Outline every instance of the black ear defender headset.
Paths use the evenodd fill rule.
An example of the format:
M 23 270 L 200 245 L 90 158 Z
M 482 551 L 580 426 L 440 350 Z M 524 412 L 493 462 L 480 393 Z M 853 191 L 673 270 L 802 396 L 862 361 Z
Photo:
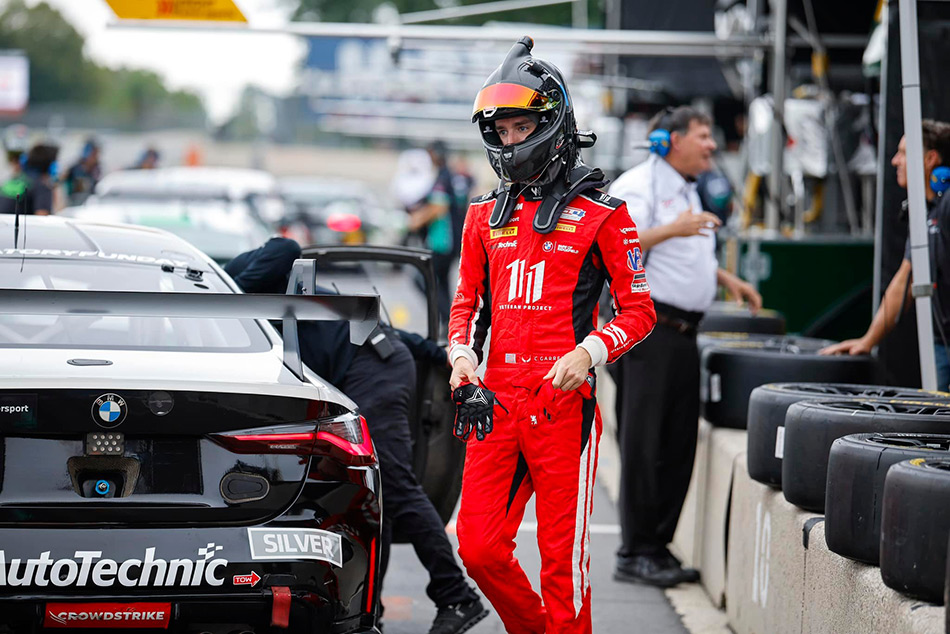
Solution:
M 929 181 L 930 189 L 940 197 L 947 189 L 950 189 L 950 167 L 943 165 L 933 168 Z
M 649 134 L 648 139 L 650 152 L 664 158 L 669 153 L 671 146 L 671 132 L 669 128 L 671 123 L 671 116 L 675 110 L 672 106 L 667 106 L 663 111 L 658 123 L 658 127 Z

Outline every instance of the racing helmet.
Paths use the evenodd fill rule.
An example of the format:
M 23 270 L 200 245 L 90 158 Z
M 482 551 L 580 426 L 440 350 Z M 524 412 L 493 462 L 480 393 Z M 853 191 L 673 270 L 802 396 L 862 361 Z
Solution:
M 560 71 L 552 64 L 532 56 L 533 40 L 525 35 L 514 45 L 503 62 L 488 78 L 475 99 L 472 121 L 477 123 L 490 164 L 500 179 L 509 182 L 530 182 L 541 185 L 552 182 L 561 171 L 561 165 L 573 166 L 577 153 L 576 125 L 572 102 Z M 518 115 L 526 115 L 537 121 L 537 128 L 529 137 L 520 143 L 504 146 L 495 129 L 494 121 Z M 556 168 L 547 169 L 557 162 Z

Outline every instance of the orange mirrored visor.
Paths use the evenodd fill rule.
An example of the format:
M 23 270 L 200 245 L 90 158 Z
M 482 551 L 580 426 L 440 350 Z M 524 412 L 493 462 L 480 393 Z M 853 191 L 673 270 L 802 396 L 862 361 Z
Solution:
M 475 101 L 473 112 L 473 117 L 485 111 L 490 117 L 497 110 L 506 108 L 539 111 L 551 109 L 556 105 L 555 101 L 530 88 L 518 84 L 500 83 L 484 87 L 478 94 Z

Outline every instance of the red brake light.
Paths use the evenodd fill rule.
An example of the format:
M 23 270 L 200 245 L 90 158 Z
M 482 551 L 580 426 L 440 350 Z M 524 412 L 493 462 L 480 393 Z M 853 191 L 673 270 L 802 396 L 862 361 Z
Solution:
M 361 220 L 357 215 L 350 213 L 333 213 L 327 219 L 327 227 L 334 231 L 342 233 L 347 233 L 360 230 L 362 224 Z
M 371 465 L 376 459 L 374 450 L 365 419 L 351 412 L 337 417 L 320 419 L 309 423 L 289 425 L 281 428 L 264 428 L 212 435 L 212 439 L 234 453 L 245 454 L 292 454 L 301 456 L 328 453 L 346 462 Z
M 314 432 L 305 432 L 303 433 L 281 433 L 236 435 L 231 438 L 240 443 L 266 449 L 265 453 L 299 453 L 309 453 L 316 436 Z
M 361 416 L 353 415 L 353 419 L 347 420 L 345 433 L 340 427 L 342 417 L 321 423 L 316 434 L 315 450 L 319 447 L 322 441 L 345 451 L 351 458 L 359 462 L 368 464 L 376 461 L 374 449 L 365 419 Z M 359 426 L 355 427 L 357 420 Z

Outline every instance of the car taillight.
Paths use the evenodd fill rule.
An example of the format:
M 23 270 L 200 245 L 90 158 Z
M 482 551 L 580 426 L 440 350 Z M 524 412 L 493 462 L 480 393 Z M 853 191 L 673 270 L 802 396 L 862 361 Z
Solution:
M 362 223 L 361 219 L 357 215 L 350 213 L 333 213 L 327 218 L 326 223 L 328 228 L 336 232 L 343 233 L 348 233 L 360 230 Z
M 365 419 L 353 412 L 330 418 L 318 419 L 310 423 L 246 430 L 211 435 L 214 440 L 234 453 L 249 454 L 262 454 L 275 453 L 301 455 L 320 455 L 328 453 L 349 462 L 368 464 L 375 462 L 375 455 Z
M 322 419 L 318 423 L 313 453 L 319 454 L 325 451 L 332 455 L 341 450 L 345 453 L 350 462 L 355 462 L 361 464 L 373 464 L 376 460 L 375 452 L 365 419 L 358 415 L 349 413 L 330 419 Z

